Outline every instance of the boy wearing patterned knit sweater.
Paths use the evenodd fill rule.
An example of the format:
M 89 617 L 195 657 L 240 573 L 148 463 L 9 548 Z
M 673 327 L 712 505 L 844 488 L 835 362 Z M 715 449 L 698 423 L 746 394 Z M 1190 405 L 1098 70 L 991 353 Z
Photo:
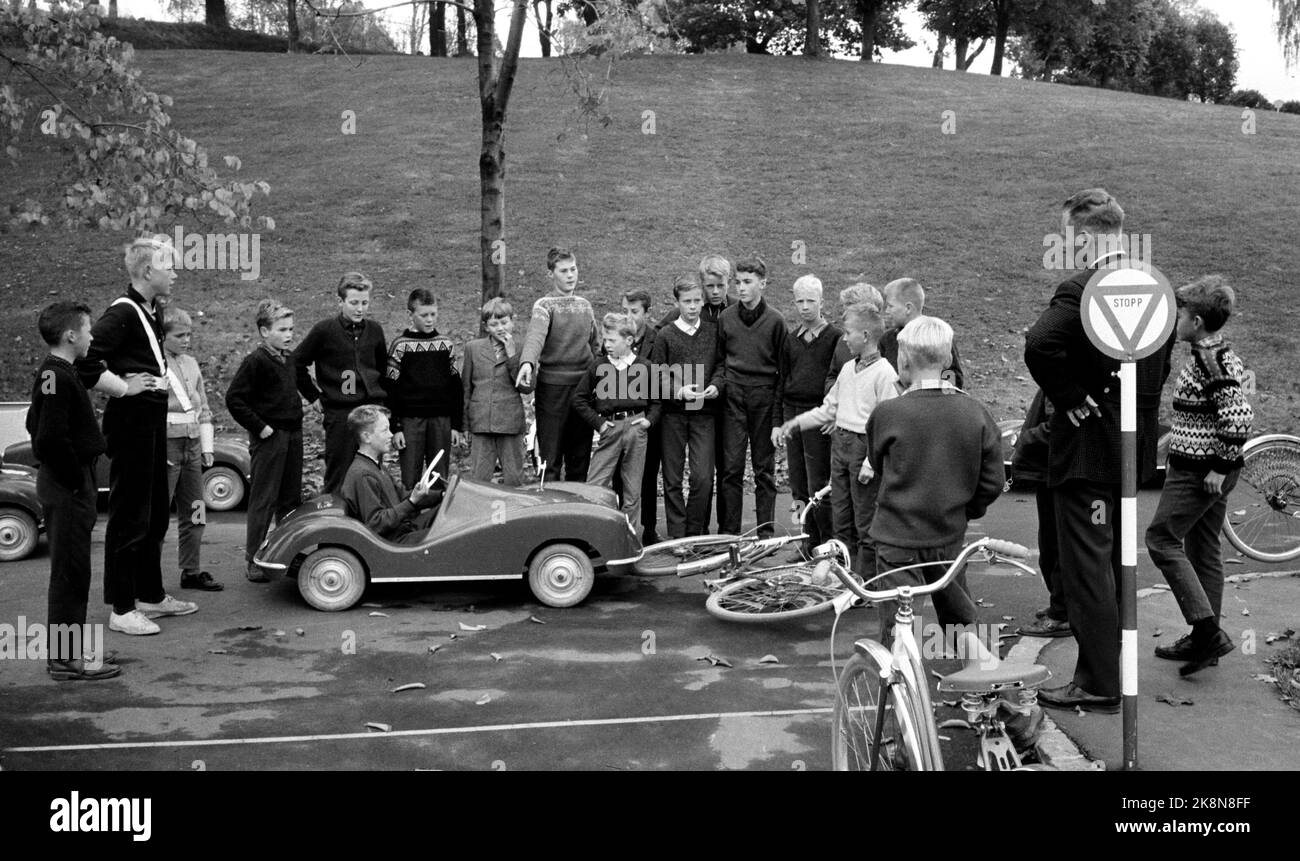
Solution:
M 1176 338 L 1191 345 L 1191 358 L 1178 377 L 1173 399 L 1173 420 L 1165 483 L 1155 516 L 1145 536 L 1151 558 L 1165 576 L 1192 631 L 1172 645 L 1155 648 L 1157 657 L 1186 662 L 1179 672 L 1184 676 L 1197 672 L 1233 650 L 1233 639 L 1219 627 L 1224 578 L 1219 536 L 1226 512 L 1227 498 L 1238 479 L 1243 462 L 1242 449 L 1250 433 L 1254 413 L 1242 389 L 1244 366 L 1220 333 L 1235 307 L 1234 292 L 1221 276 L 1209 275 L 1177 289 Z
M 880 485 L 870 536 L 876 542 L 877 574 L 920 563 L 933 563 L 889 575 L 878 589 L 935 582 L 947 571 L 946 563 L 960 553 L 969 520 L 980 518 L 1001 493 L 1005 477 L 1000 433 L 989 409 L 942 378 L 952 359 L 952 329 L 944 320 L 921 315 L 904 326 L 898 334 L 898 372 L 907 389 L 900 397 L 884 402 L 873 412 L 867 424 L 868 456 L 860 477 L 878 473 Z M 941 625 L 970 625 L 978 619 L 962 573 L 931 599 Z M 895 610 L 892 601 L 880 605 L 882 631 L 890 631 Z
M 545 480 L 559 481 L 562 467 L 567 481 L 586 482 L 591 455 L 591 427 L 570 409 L 577 389 L 599 352 L 600 338 L 592 306 L 587 299 L 574 295 L 578 280 L 577 258 L 566 248 L 553 247 L 548 252 L 547 265 L 555 292 L 536 300 L 522 350 L 516 386 L 525 395 L 535 387 L 535 409 L 538 452 L 546 463 Z
M 410 327 L 394 340 L 389 349 L 385 379 L 393 433 L 392 446 L 398 450 L 402 483 L 413 488 L 427 464 L 441 451 L 445 452 L 442 472 L 450 475 L 451 447 L 463 445 L 462 422 L 464 393 L 451 339 L 439 334 L 435 327 L 438 317 L 438 300 L 428 288 L 417 288 L 409 294 L 407 306 L 410 316 Z
M 854 571 L 866 577 L 874 576 L 876 567 L 874 545 L 869 533 L 876 506 L 878 479 L 860 480 L 860 472 L 867 455 L 866 423 L 880 404 L 897 396 L 897 375 L 891 365 L 880 357 L 877 346 L 884 330 L 882 316 L 874 305 L 864 303 L 847 307 L 844 312 L 844 340 L 851 352 L 851 359 L 843 365 L 835 382 L 820 406 L 800 414 L 785 422 L 778 431 L 783 438 L 808 430 L 820 432 L 822 426 L 833 422 L 830 469 L 832 522 L 833 535 L 848 545 L 852 551 Z

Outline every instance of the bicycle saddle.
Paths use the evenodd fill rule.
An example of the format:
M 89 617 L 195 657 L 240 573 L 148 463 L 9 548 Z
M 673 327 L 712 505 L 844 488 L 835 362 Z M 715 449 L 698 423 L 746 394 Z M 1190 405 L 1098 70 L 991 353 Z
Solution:
M 1051 673 L 1046 667 L 1035 664 L 1007 664 L 988 650 L 975 634 L 964 631 L 958 644 L 964 657 L 963 668 L 942 678 L 938 686 L 939 692 L 974 693 L 994 693 L 1009 689 L 1036 687 L 1051 677 Z

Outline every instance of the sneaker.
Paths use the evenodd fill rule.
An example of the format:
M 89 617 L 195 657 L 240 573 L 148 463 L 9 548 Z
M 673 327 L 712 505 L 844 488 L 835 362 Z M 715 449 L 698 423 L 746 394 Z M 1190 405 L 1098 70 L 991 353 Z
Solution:
M 270 582 L 270 578 L 255 562 L 249 562 L 246 571 L 246 577 L 248 581 L 256 583 L 265 583 Z
M 1017 633 L 1022 636 L 1032 637 L 1053 638 L 1072 636 L 1072 629 L 1068 621 L 1054 619 L 1049 616 L 1045 615 L 1027 624 L 1021 626 L 1017 629 Z
M 136 610 L 145 614 L 149 618 L 155 618 L 163 616 L 179 616 L 188 615 L 198 611 L 197 603 L 182 601 L 174 598 L 169 595 L 165 595 L 162 601 L 157 603 L 151 603 L 136 600 Z
M 1157 658 L 1176 661 L 1187 661 L 1192 659 L 1194 650 L 1190 633 L 1184 635 L 1170 645 L 1156 647 L 1154 653 Z M 1207 666 L 1217 666 L 1218 661 L 1216 657 Z
M 203 571 L 196 574 L 183 574 L 181 578 L 181 588 L 186 589 L 208 591 L 222 591 L 225 587 L 215 580 L 209 572 Z
M 130 635 L 150 635 L 159 633 L 162 629 L 137 609 L 124 614 L 110 613 L 109 629 L 115 631 Z

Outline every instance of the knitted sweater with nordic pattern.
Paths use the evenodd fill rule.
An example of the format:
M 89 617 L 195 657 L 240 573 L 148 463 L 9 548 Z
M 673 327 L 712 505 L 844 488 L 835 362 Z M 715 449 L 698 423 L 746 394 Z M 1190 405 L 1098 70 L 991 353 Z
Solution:
M 1173 401 L 1173 422 L 1169 450 L 1169 464 L 1182 469 L 1203 472 L 1211 470 L 1224 474 L 1243 465 L 1242 448 L 1249 437 L 1253 420 L 1253 410 L 1246 398 L 1242 385 L 1245 374 L 1243 363 L 1218 333 L 1193 345 L 1191 360 L 1183 367 L 1176 383 Z

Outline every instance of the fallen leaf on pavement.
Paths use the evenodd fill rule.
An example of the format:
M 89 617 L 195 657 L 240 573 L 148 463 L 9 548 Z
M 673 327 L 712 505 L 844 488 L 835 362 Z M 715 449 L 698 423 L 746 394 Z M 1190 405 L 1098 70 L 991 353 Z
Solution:
M 1277 680 L 1275 676 L 1267 674 L 1255 674 L 1251 677 L 1255 680 L 1272 684 L 1276 684 Z
M 381 612 L 377 611 L 373 611 L 368 615 L 371 617 L 376 617 L 389 618 L 388 614 Z
M 1162 636 L 1163 632 L 1161 628 L 1156 628 L 1153 633 L 1153 637 L 1158 637 Z
M 441 644 L 436 644 L 428 646 L 428 653 L 433 654 L 441 648 Z
M 220 655 L 228 654 L 228 650 L 219 648 L 209 649 L 208 652 L 209 654 Z
M 491 701 L 491 696 L 488 694 L 484 694 L 476 701 L 476 705 L 485 705 Z
M 1242 559 L 1234 558 L 1227 558 L 1222 561 L 1226 564 L 1244 564 L 1244 561 Z
M 363 608 L 385 608 L 387 605 L 377 602 L 366 602 L 360 605 Z
M 991 603 L 987 602 L 982 598 L 979 598 L 975 600 L 976 605 L 983 607 L 994 607 L 995 605 Z
M 391 732 L 392 726 L 389 724 L 377 722 L 367 722 L 364 728 L 375 730 L 381 732 Z
M 488 627 L 485 625 L 469 625 L 463 622 L 459 622 L 459 628 L 463 631 L 471 632 L 484 630 Z
M 1004 615 L 1000 618 L 1005 622 L 1009 622 L 1014 621 L 1015 617 L 1011 615 Z
M 1161 694 L 1154 697 L 1157 701 L 1166 703 L 1172 706 L 1178 706 L 1185 705 L 1189 706 L 1194 705 L 1194 701 L 1190 698 L 1169 694 Z
M 538 624 L 547 624 L 545 621 L 535 616 L 530 616 L 528 621 Z
M 780 664 L 780 659 L 771 654 L 768 654 L 759 659 L 758 664 Z
M 272 636 L 277 637 L 277 638 L 286 636 L 286 631 L 278 629 L 272 632 Z
M 391 693 L 399 693 L 404 691 L 413 690 L 425 689 L 426 685 L 423 683 L 416 682 L 401 685 L 391 690 Z
M 709 655 L 698 657 L 694 660 L 699 661 L 706 661 L 712 666 L 721 666 L 729 668 L 733 666 L 730 662 L 723 658 L 718 657 L 712 654 L 707 654 Z
M 1243 608 L 1242 611 L 1242 615 L 1245 616 L 1250 616 L 1250 613 L 1249 608 Z
M 258 625 L 243 625 L 239 626 L 239 630 L 244 631 L 252 631 L 261 630 L 262 626 Z
M 1266 643 L 1270 644 L 1280 640 L 1287 640 L 1292 638 L 1296 632 L 1294 629 L 1287 629 L 1280 633 L 1276 632 L 1270 632 L 1266 634 Z
M 295 629 L 295 634 L 300 637 L 305 636 L 305 630 L 300 627 Z
M 500 662 L 504 660 L 503 656 L 499 654 L 494 652 L 495 653 L 490 653 L 490 657 L 496 662 Z
M 449 639 L 453 640 L 458 638 L 458 636 L 456 633 L 452 633 L 450 634 L 449 635 Z

